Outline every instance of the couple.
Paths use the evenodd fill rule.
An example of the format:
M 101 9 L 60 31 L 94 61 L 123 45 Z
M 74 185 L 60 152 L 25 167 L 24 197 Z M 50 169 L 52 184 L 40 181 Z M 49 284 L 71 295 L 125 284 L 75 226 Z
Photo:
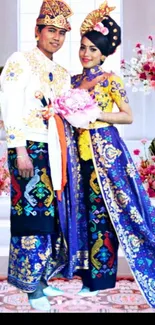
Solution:
M 79 294 L 85 295 L 116 286 L 118 239 L 122 247 L 132 272 L 147 302 L 153 307 L 155 306 L 155 235 L 155 211 L 144 189 L 129 153 L 113 124 L 132 123 L 132 115 L 127 96 L 121 79 L 113 74 L 106 74 L 102 68 L 105 58 L 113 54 L 121 42 L 121 29 L 109 15 L 113 8 L 109 8 L 106 2 L 98 9 L 89 14 L 81 25 L 81 43 L 79 51 L 79 55 L 83 69 L 82 74 L 72 77 L 71 83 L 73 88 L 87 89 L 98 104 L 100 112 L 95 123 L 90 123 L 89 130 L 83 129 L 74 129 L 66 120 L 62 120 L 57 114 L 51 114 L 49 120 L 44 114 L 44 106 L 50 107 L 51 102 L 70 88 L 70 77 L 67 71 L 53 61 L 53 54 L 61 48 L 64 42 L 66 34 L 71 28 L 67 19 L 73 12 L 63 0 L 44 0 L 37 19 L 35 31 L 37 46 L 32 51 L 23 53 L 19 52 L 14 53 L 7 61 L 1 76 L 1 85 L 3 96 L 3 103 L 2 112 L 7 138 L 9 171 L 11 176 L 11 233 L 8 276 L 9 283 L 27 293 L 30 305 L 37 310 L 50 311 L 50 304 L 47 297 L 61 295 L 62 291 L 50 285 L 48 281 L 59 273 L 70 279 L 76 274 L 81 275 L 83 286 Z M 113 103 L 117 105 L 119 112 L 113 112 Z

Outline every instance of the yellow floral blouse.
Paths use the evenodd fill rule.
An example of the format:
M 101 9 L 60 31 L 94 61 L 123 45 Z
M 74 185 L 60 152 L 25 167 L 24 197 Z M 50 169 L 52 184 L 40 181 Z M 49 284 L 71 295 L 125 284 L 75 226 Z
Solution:
M 128 103 L 129 101 L 127 97 L 126 91 L 124 87 L 124 83 L 120 77 L 114 74 L 110 74 L 107 79 L 101 82 L 97 83 L 95 87 L 90 90 L 90 94 L 94 97 L 98 104 L 101 110 L 105 112 L 112 112 L 114 108 L 114 103 L 119 108 L 122 101 Z M 81 159 L 88 160 L 92 158 L 90 147 L 90 138 L 89 131 L 81 129 L 78 141 L 79 148 Z M 84 69 L 83 74 L 72 77 L 72 86 L 75 88 L 79 86 L 83 79 L 87 79 L 89 81 L 101 74 L 104 74 L 100 66 L 96 66 L 95 68 L 89 69 Z M 91 123 L 89 128 L 96 128 L 108 126 L 110 124 L 104 122 L 96 121 L 95 123 Z

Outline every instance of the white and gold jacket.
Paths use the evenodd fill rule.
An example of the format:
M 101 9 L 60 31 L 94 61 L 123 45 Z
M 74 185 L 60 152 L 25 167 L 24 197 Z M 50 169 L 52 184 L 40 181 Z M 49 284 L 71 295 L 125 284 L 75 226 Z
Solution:
M 43 109 L 43 105 L 39 99 L 35 98 L 35 94 L 37 91 L 41 91 L 48 102 L 49 97 L 52 100 L 56 97 L 62 94 L 70 88 L 70 75 L 64 68 L 49 59 L 36 47 L 32 50 L 28 52 L 16 52 L 11 55 L 7 61 L 1 75 L 2 107 L 2 116 L 4 123 L 6 134 L 7 148 L 13 148 L 22 146 L 26 146 L 26 140 L 42 142 L 48 142 L 48 131 L 47 127 L 43 121 L 41 110 Z

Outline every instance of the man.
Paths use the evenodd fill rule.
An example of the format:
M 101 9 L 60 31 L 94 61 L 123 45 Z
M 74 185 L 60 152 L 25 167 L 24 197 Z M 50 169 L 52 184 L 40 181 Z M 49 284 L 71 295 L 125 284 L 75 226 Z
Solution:
M 28 293 L 28 298 L 31 306 L 37 310 L 50 311 L 50 304 L 46 296 L 52 296 L 62 294 L 61 290 L 48 286 L 47 282 L 51 277 L 63 269 L 66 264 L 67 254 L 66 242 L 62 234 L 63 222 L 62 191 L 67 179 L 65 179 L 63 184 L 62 165 L 63 161 L 60 133 L 63 127 L 60 120 L 55 118 L 51 111 L 51 104 L 55 97 L 60 95 L 70 88 L 70 77 L 67 71 L 53 61 L 53 54 L 61 48 L 65 40 L 66 32 L 72 30 L 67 19 L 73 13 L 67 4 L 61 0 L 56 1 L 44 0 L 36 24 L 35 32 L 37 45 L 33 50 L 24 53 L 20 52 L 13 53 L 6 63 L 1 76 L 1 84 L 3 99 L 2 113 L 5 126 L 8 151 L 8 161 L 11 178 L 11 235 L 8 274 L 8 282 L 23 291 Z

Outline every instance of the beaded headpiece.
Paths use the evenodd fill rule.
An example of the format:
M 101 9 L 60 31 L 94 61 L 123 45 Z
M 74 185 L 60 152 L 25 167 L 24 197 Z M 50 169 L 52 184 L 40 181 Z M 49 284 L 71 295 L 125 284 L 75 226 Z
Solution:
M 70 23 L 67 20 L 67 18 L 73 15 L 73 13 L 69 6 L 62 0 L 44 0 L 40 9 L 40 12 L 38 17 L 36 21 L 36 25 L 44 25 L 48 26 L 51 25 L 56 27 L 66 29 L 64 30 L 70 31 L 71 29 Z

